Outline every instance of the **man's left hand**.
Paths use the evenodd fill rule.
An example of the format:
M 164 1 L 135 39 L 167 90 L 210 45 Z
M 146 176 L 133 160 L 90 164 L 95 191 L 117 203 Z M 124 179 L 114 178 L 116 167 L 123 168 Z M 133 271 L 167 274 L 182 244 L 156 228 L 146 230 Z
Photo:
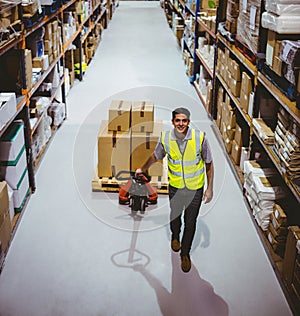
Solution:
M 211 189 L 207 188 L 204 193 L 203 195 L 203 199 L 202 199 L 205 204 L 208 203 L 212 200 L 213 196 L 213 191 Z

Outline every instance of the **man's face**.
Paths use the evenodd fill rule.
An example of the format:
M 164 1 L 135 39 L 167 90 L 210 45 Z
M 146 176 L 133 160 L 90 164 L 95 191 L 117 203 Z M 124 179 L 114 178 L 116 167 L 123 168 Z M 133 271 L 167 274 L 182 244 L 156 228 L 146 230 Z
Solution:
M 176 132 L 180 135 L 181 135 L 185 136 L 187 132 L 190 121 L 186 115 L 184 114 L 176 114 L 175 118 L 172 121 L 174 127 Z

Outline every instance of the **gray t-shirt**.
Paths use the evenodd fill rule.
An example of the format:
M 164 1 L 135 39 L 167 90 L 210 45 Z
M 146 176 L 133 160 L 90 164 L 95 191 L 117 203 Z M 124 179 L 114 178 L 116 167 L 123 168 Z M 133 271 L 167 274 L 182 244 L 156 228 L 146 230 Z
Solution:
M 171 138 L 172 140 L 176 140 L 180 150 L 183 155 L 187 141 L 192 138 L 192 135 L 190 127 L 185 137 L 186 138 L 181 139 L 177 138 L 174 129 L 171 132 Z M 204 136 L 204 138 L 202 146 L 202 159 L 203 159 L 205 163 L 211 163 L 212 161 L 212 156 L 208 141 Z M 161 160 L 165 157 L 166 153 L 160 139 L 159 140 L 154 151 L 154 154 L 157 160 Z

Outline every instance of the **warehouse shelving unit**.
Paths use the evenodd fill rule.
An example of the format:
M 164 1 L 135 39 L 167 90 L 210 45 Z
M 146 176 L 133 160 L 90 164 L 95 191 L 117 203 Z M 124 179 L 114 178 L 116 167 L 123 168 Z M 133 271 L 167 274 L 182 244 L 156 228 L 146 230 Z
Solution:
M 65 105 L 65 112 L 67 116 L 66 95 L 66 90 L 65 61 L 67 52 L 73 43 L 77 44 L 80 48 L 80 63 L 78 79 L 82 81 L 83 77 L 82 63 L 83 59 L 82 49 L 87 48 L 90 35 L 96 38 L 96 28 L 101 24 L 101 30 L 106 28 L 119 1 L 110 1 L 94 0 L 90 2 L 90 10 L 83 21 L 77 24 L 75 32 L 66 40 L 62 31 L 61 43 L 57 54 L 38 78 L 30 87 L 28 84 L 28 78 L 26 78 L 26 68 L 25 53 L 27 46 L 27 41 L 29 37 L 33 36 L 49 23 L 56 21 L 61 25 L 66 11 L 71 10 L 76 17 L 76 5 L 84 2 L 81 0 L 64 1 L 54 1 L 56 6 L 44 8 L 42 14 L 40 12 L 36 21 L 34 15 L 32 21 L 25 19 L 20 32 L 15 32 L 14 37 L 0 42 L 0 59 L 13 51 L 19 58 L 18 62 L 20 65 L 20 77 L 21 83 L 15 92 L 17 97 L 17 111 L 10 119 L 4 128 L 0 129 L 0 137 L 5 133 L 12 123 L 16 120 L 22 120 L 24 125 L 24 133 L 30 192 L 23 204 L 22 212 L 16 213 L 12 221 L 12 238 L 18 225 L 19 218 L 23 213 L 31 194 L 36 190 L 35 173 L 44 154 L 56 131 L 59 126 L 52 126 L 51 131 L 51 137 L 47 141 L 37 156 L 33 160 L 32 149 L 32 142 L 34 134 L 36 133 L 43 119 L 47 114 L 48 106 L 36 116 L 36 120 L 32 127 L 30 121 L 31 111 L 35 109 L 31 107 L 31 100 L 38 95 L 41 86 L 54 71 L 59 75 L 59 80 L 56 85 L 48 95 L 50 105 L 59 95 L 62 103 Z M 22 9 L 20 3 L 14 4 L 19 7 L 19 16 L 22 17 Z M 0 258 L 0 270 L 2 266 L 4 258 Z M 0 91 L 7 92 L 7 91 L 0 86 Z M 99 44 L 100 36 L 99 37 L 95 47 Z M 89 61 L 93 58 L 91 54 Z
M 224 151 L 232 169 L 240 184 L 241 190 L 243 190 L 244 176 L 242 169 L 233 159 L 225 142 L 224 136 L 218 125 L 218 112 L 222 110 L 220 103 L 227 102 L 234 112 L 237 124 L 242 128 L 243 138 L 242 146 L 249 149 L 249 159 L 255 159 L 257 152 L 271 164 L 278 173 L 283 185 L 287 189 L 288 197 L 287 197 L 292 215 L 291 225 L 300 225 L 300 219 L 299 209 L 300 203 L 300 187 L 292 180 L 288 176 L 274 145 L 267 145 L 263 140 L 253 124 L 253 120 L 260 117 L 268 121 L 268 114 L 274 120 L 268 123 L 274 132 L 277 121 L 277 114 L 282 107 L 299 126 L 300 120 L 299 92 L 294 93 L 296 88 L 291 89 L 294 94 L 298 94 L 298 99 L 290 98 L 290 85 L 281 88 L 276 84 L 282 80 L 273 80 L 272 71 L 265 72 L 265 67 L 261 66 L 266 52 L 267 30 L 262 28 L 259 22 L 259 38 L 257 43 L 257 53 L 253 53 L 250 49 L 232 36 L 228 37 L 217 28 L 220 23 L 225 26 L 227 3 L 220 0 L 216 12 L 216 26 L 212 28 L 205 24 L 201 16 L 201 0 L 197 0 L 196 4 L 194 41 L 193 46 L 189 45 L 184 40 L 184 47 L 193 59 L 194 65 L 193 75 L 189 77 L 190 81 L 194 86 L 201 102 L 204 106 L 209 116 L 214 120 L 216 133 L 219 140 L 224 146 Z M 229 78 L 224 73 L 220 59 L 225 52 L 228 59 L 233 60 L 239 66 L 240 76 L 244 72 L 251 81 L 252 89 L 251 96 L 253 106 L 249 109 L 244 107 L 240 94 L 233 90 L 235 85 L 228 83 Z M 260 227 L 255 225 L 283 288 L 287 292 L 283 279 L 282 273 L 283 257 L 274 252 L 267 235 Z M 207 79 L 211 80 L 212 86 L 212 95 L 207 99 L 203 94 L 198 83 L 200 66 L 204 69 Z M 213 66 L 208 65 L 208 61 L 200 50 L 198 41 L 201 36 L 214 47 Z M 277 102 L 271 110 L 264 108 L 263 102 L 266 97 Z M 249 212 L 252 216 L 252 210 L 245 195 L 245 201 L 249 208 Z M 259 20 L 264 10 L 264 3 L 262 2 Z M 232 17 L 237 18 L 235 11 Z M 220 98 L 219 88 L 222 93 Z M 187 4 L 184 9 L 187 10 Z M 253 222 L 256 223 L 253 216 Z

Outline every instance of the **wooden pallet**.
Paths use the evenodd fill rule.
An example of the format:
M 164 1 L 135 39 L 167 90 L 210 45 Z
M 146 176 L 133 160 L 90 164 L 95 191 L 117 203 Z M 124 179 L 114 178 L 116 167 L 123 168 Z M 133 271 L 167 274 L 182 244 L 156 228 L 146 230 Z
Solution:
M 127 182 L 128 181 L 119 181 L 114 178 L 116 177 L 103 177 L 99 178 L 98 175 L 98 168 L 96 168 L 92 180 L 92 191 L 95 192 L 99 192 L 103 191 L 108 192 L 118 192 L 119 190 L 120 185 L 121 185 Z M 161 177 L 156 176 L 152 176 L 151 182 L 150 183 L 157 188 L 157 192 L 160 194 L 168 194 L 168 182 L 165 182 L 163 178 Z

